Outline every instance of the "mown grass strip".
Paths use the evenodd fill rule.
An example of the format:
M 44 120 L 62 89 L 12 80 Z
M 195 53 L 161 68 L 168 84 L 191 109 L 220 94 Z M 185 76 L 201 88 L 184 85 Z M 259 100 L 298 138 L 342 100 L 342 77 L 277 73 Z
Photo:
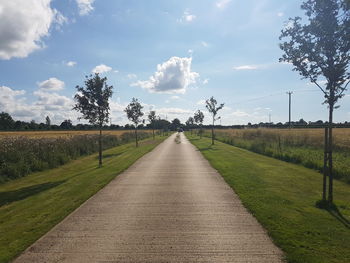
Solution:
M 315 262 L 350 262 L 350 185 L 336 180 L 334 187 L 336 204 L 339 212 L 319 209 L 315 207 L 315 202 L 321 198 L 321 185 L 322 176 L 315 171 L 301 166 L 285 162 L 261 155 L 216 141 L 214 146 L 210 145 L 211 141 L 207 138 L 200 139 L 196 136 L 187 135 L 190 140 L 219 172 L 240 197 L 243 203 L 266 229 L 276 244 L 285 252 L 288 262 L 298 263 Z
M 35 173 L 23 178 L 0 185 L 0 262 L 7 262 L 23 251 L 30 245 L 53 227 L 79 206 L 86 200 L 102 188 L 124 170 L 145 154 L 155 148 L 166 137 L 157 137 L 154 141 L 151 139 L 147 139 L 140 142 L 140 146 L 136 149 L 134 142 L 110 149 L 103 152 L 104 158 L 103 168 L 97 168 L 98 164 L 98 160 L 96 154 L 76 160 L 58 168 L 46 171 Z

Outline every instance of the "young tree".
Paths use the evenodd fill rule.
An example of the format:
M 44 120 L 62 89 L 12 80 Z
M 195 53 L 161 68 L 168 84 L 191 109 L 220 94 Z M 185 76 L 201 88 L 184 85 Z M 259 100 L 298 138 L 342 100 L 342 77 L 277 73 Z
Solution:
M 323 103 L 327 104 L 329 112 L 328 120 L 328 126 L 325 130 L 325 144 L 324 167 L 323 190 L 323 201 L 326 201 L 327 181 L 327 175 L 329 179 L 328 198 L 329 203 L 333 203 L 333 176 L 332 169 L 333 165 L 332 154 L 333 143 L 332 141 L 333 111 L 340 106 L 337 104 L 338 100 L 343 97 L 350 80 L 350 73 L 348 68 L 350 59 L 350 11 L 344 0 L 307 0 L 301 5 L 301 9 L 305 11 L 308 22 L 303 25 L 301 17 L 290 18 L 286 26 L 281 33 L 280 40 L 285 40 L 280 44 L 280 48 L 285 52 L 279 62 L 286 62 L 293 65 L 293 70 L 298 72 L 305 79 L 309 79 L 314 84 L 323 92 L 325 100 Z
M 204 119 L 204 115 L 202 111 L 198 110 L 197 109 L 197 113 L 196 111 L 194 115 L 194 120 L 196 124 L 199 124 L 200 129 L 199 134 L 200 132 L 200 138 L 202 138 L 202 127 Z
M 215 121 L 219 119 L 221 118 L 216 118 L 216 116 L 219 110 L 221 110 L 224 106 L 224 104 L 223 103 L 218 106 L 215 105 L 217 105 L 217 101 L 213 98 L 215 97 L 211 97 L 210 99 L 206 100 L 206 107 L 208 110 L 212 115 L 212 145 L 214 145 L 214 138 L 215 140 L 214 129 Z
M 106 77 L 101 78 L 98 73 L 94 74 L 95 75 L 86 76 L 85 87 L 76 86 L 77 92 L 74 98 L 76 103 L 73 109 L 79 111 L 83 116 L 78 118 L 88 120 L 91 124 L 99 126 L 99 167 L 103 166 L 102 165 L 102 128 L 104 123 L 108 123 L 109 119 L 109 112 L 110 108 L 109 103 L 109 98 L 112 96 L 113 92 L 112 93 L 113 86 L 108 86 Z
M 185 122 L 187 127 L 188 127 L 189 131 L 190 130 L 192 136 L 192 130 L 194 123 L 194 118 L 193 117 L 189 117 L 187 121 Z
M 49 116 L 46 116 L 45 120 L 47 128 L 50 129 L 51 124 L 51 120 Z
M 153 135 L 153 139 L 155 139 L 155 124 L 157 116 L 156 117 L 156 113 L 153 109 L 152 111 L 150 111 L 148 115 L 148 119 L 152 128 Z
M 140 123 L 142 123 L 142 119 L 141 118 L 144 114 L 142 111 L 143 107 L 138 101 L 137 99 L 133 98 L 130 104 L 126 107 L 124 111 L 126 112 L 128 119 L 134 123 L 135 127 L 135 135 L 136 147 L 138 147 L 138 143 L 137 128 Z

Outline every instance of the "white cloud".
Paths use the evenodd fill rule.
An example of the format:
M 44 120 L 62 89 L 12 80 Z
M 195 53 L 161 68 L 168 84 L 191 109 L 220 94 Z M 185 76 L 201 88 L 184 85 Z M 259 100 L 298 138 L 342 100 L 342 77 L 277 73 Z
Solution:
M 78 63 L 74 61 L 70 61 L 65 64 L 70 67 L 73 67 Z
M 231 113 L 231 115 L 235 117 L 246 117 L 250 116 L 250 114 L 246 112 L 239 110 L 237 110 Z
M 191 57 L 194 51 L 191 49 L 190 50 L 189 48 L 188 53 Z
M 209 47 L 209 44 L 207 42 L 203 41 L 202 40 L 201 45 L 204 47 Z
M 72 119 L 73 121 L 77 119 L 77 113 L 72 110 L 73 104 L 73 100 L 65 96 L 60 95 L 56 93 L 48 92 L 42 89 L 37 90 L 33 93 L 37 100 L 32 103 L 26 102 L 25 91 L 23 90 L 15 90 L 6 86 L 2 86 L 0 89 L 0 108 L 4 111 L 9 113 L 15 120 L 19 119 L 20 120 L 29 121 L 33 119 L 39 122 L 44 122 L 46 116 L 49 115 L 53 122 L 59 124 L 65 119 Z
M 194 111 L 190 110 L 179 108 L 160 108 L 155 110 L 157 114 L 168 115 L 183 115 L 192 114 L 193 112 Z
M 95 0 L 76 0 L 79 10 L 79 13 L 81 16 L 89 14 L 94 9 L 92 5 L 93 4 Z
M 205 85 L 209 83 L 209 78 L 205 78 L 207 79 L 204 79 L 202 83 Z
M 53 77 L 38 83 L 38 86 L 43 90 L 51 91 L 55 91 L 62 90 L 64 88 L 65 84 L 64 82 L 58 79 Z
M 277 15 L 279 17 L 283 17 L 284 15 L 284 13 L 282 12 L 278 12 Z
M 238 66 L 232 68 L 235 70 L 255 70 L 259 68 L 258 66 L 254 65 L 241 65 L 243 66 Z
M 157 71 L 146 81 L 138 81 L 130 85 L 133 86 L 138 86 L 148 90 L 149 92 L 154 93 L 179 93 L 184 94 L 188 86 L 192 84 L 196 83 L 196 80 L 199 76 L 199 74 L 195 72 L 191 72 L 191 68 L 192 58 L 188 58 L 172 57 L 167 61 L 162 64 L 157 65 Z
M 137 75 L 135 74 L 127 74 L 127 78 L 129 79 L 133 79 L 137 78 Z
M 0 3 L 0 22 L 0 59 L 5 59 L 7 60 L 16 57 L 22 58 L 27 56 L 34 51 L 44 47 L 43 38 L 49 35 L 50 28 L 53 23 L 61 25 L 68 20 L 56 10 L 51 8 L 50 5 L 51 0 L 2 0 Z
M 183 14 L 183 15 L 179 20 L 178 18 L 178 22 L 187 22 L 189 23 L 195 20 L 196 19 L 196 15 L 190 13 L 188 9 L 186 9 Z
M 73 104 L 73 100 L 65 96 L 60 95 L 56 93 L 53 93 L 42 90 L 38 90 L 33 93 L 33 94 L 38 97 L 38 102 L 37 100 L 36 105 L 44 106 L 45 109 L 50 108 L 50 110 L 54 110 L 51 108 L 57 108 L 58 111 L 61 107 L 65 107 L 72 108 Z
M 199 100 L 197 103 L 197 105 L 205 105 L 206 104 L 206 100 Z
M 181 99 L 180 98 L 180 97 L 175 95 L 173 96 L 171 96 L 170 99 L 175 100 Z
M 108 72 L 112 70 L 112 68 L 104 64 L 101 64 L 97 66 L 92 70 L 92 73 L 99 73 L 99 74 Z
M 54 22 L 56 22 L 58 26 L 58 28 L 63 25 L 68 23 L 68 18 L 62 15 L 62 13 L 61 13 L 55 9 L 53 10 L 54 12 Z
M 225 9 L 227 6 L 231 1 L 232 0 L 221 0 L 216 2 L 216 7 L 220 9 Z

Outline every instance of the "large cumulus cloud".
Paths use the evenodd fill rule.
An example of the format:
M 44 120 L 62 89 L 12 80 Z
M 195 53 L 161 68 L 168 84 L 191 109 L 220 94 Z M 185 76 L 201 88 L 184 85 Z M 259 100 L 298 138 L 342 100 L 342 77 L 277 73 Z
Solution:
M 180 93 L 184 94 L 189 85 L 196 83 L 196 80 L 199 76 L 199 74 L 191 71 L 191 67 L 192 59 L 191 57 L 187 58 L 187 57 L 182 58 L 178 57 L 171 57 L 169 60 L 157 66 L 157 71 L 148 80 L 144 81 L 138 81 L 130 85 L 134 86 L 138 86 L 148 90 L 149 92 L 156 93 Z

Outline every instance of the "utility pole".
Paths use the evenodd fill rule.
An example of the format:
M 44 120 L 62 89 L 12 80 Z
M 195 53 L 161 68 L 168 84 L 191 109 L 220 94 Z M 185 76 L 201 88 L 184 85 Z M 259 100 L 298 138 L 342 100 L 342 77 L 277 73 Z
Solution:
M 291 127 L 291 96 L 293 93 L 294 92 L 290 91 L 286 93 L 289 95 L 289 130 Z

